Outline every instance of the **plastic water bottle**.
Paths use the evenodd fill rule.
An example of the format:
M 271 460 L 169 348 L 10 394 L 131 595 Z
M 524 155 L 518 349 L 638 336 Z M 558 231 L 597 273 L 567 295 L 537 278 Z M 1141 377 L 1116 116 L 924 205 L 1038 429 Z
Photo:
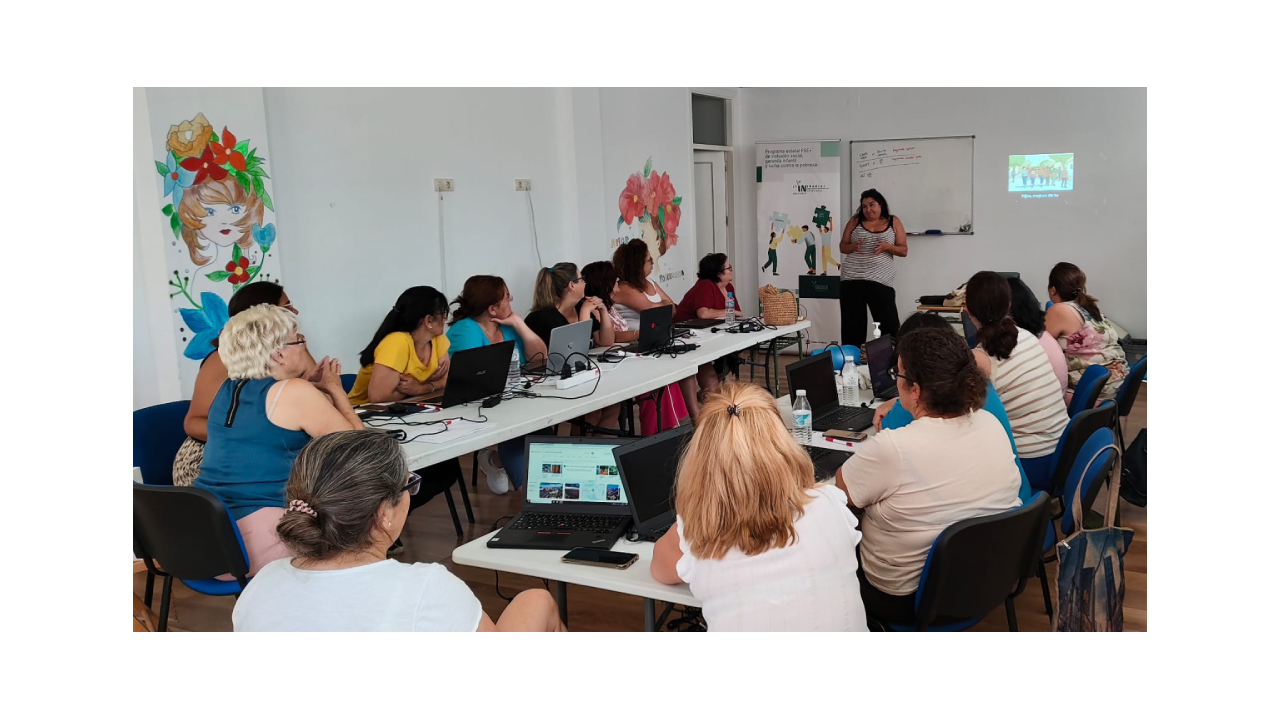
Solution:
M 881 334 L 879 322 L 872 322 L 874 327 L 873 332 L 873 339 L 879 339 L 881 336 Z
M 847 406 L 856 406 L 858 403 L 858 373 L 857 366 L 852 355 L 845 355 L 842 369 L 841 404 Z
M 808 444 L 812 437 L 812 410 L 807 398 L 807 392 L 803 390 L 796 390 L 796 399 L 792 408 L 794 424 L 793 429 L 793 435 L 800 444 Z
M 725 319 L 727 323 L 733 323 L 735 319 L 735 302 L 733 292 L 727 292 L 726 303 L 726 310 Z

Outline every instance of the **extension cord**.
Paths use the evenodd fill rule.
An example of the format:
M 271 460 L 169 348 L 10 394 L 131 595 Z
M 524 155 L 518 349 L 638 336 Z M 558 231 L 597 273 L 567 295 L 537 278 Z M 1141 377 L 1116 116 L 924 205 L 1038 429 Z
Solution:
M 578 371 L 568 378 L 556 378 L 556 389 L 561 390 L 570 389 L 600 377 L 600 371 L 597 367 L 592 369 Z

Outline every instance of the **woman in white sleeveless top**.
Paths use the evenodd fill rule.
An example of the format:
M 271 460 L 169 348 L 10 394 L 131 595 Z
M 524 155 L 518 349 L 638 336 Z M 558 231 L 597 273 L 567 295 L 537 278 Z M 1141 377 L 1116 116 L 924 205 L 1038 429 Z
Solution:
M 1020 460 L 1032 490 L 1047 490 L 1051 479 L 1053 454 L 1069 420 L 1060 385 L 1048 356 L 1037 338 L 1026 330 L 1018 327 L 1010 315 L 1011 293 L 1009 284 L 1001 275 L 983 270 L 968 280 L 965 308 L 977 329 L 978 346 L 973 351 L 978 367 L 989 376 L 1006 410 Z
M 895 276 L 894 257 L 907 257 L 907 238 L 900 219 L 891 215 L 886 200 L 877 190 L 869 189 L 861 194 L 860 210 L 847 223 L 840 242 L 840 250 L 843 254 L 841 265 L 841 293 L 840 298 L 842 343 L 858 346 L 867 341 L 867 308 L 885 335 L 896 336 L 899 326 L 895 291 L 893 287 Z

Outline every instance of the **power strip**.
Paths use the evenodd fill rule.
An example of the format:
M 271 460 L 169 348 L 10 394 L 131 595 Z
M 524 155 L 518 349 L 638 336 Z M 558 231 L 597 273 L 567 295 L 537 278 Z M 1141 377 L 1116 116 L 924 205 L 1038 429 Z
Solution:
M 597 368 L 592 368 L 588 370 L 582 370 L 575 373 L 568 379 L 556 377 L 556 389 L 561 390 L 570 389 L 579 385 L 598 379 L 601 371 Z

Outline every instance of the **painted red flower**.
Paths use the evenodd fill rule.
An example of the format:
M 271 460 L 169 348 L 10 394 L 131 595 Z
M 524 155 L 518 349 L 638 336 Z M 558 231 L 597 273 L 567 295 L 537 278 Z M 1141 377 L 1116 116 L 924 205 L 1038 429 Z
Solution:
M 207 176 L 215 180 L 221 180 L 227 177 L 228 171 L 220 166 L 215 160 L 211 148 L 207 146 L 200 156 L 184 158 L 180 163 L 183 168 L 197 173 L 192 184 L 197 185 L 204 181 Z
M 676 195 L 675 190 L 667 173 L 660 173 L 652 172 L 648 179 L 645 207 L 651 216 L 656 217 L 658 208 L 671 203 Z
M 677 229 L 680 219 L 681 212 L 680 206 L 673 203 L 668 203 L 663 206 L 663 231 L 668 235 L 674 234 Z
M 237 171 L 246 172 L 246 160 L 242 153 L 235 150 L 237 140 L 225 126 L 221 138 L 221 143 L 214 142 L 209 144 L 213 151 L 214 162 L 220 166 L 229 162 Z
M 645 212 L 647 191 L 646 184 L 641 174 L 637 172 L 630 176 L 619 198 L 620 213 L 625 223 L 629 224 Z
M 233 285 L 237 285 L 248 281 L 249 277 L 248 269 L 249 267 L 249 259 L 242 256 L 238 262 L 233 261 L 227 263 L 226 270 L 229 274 L 227 281 Z

